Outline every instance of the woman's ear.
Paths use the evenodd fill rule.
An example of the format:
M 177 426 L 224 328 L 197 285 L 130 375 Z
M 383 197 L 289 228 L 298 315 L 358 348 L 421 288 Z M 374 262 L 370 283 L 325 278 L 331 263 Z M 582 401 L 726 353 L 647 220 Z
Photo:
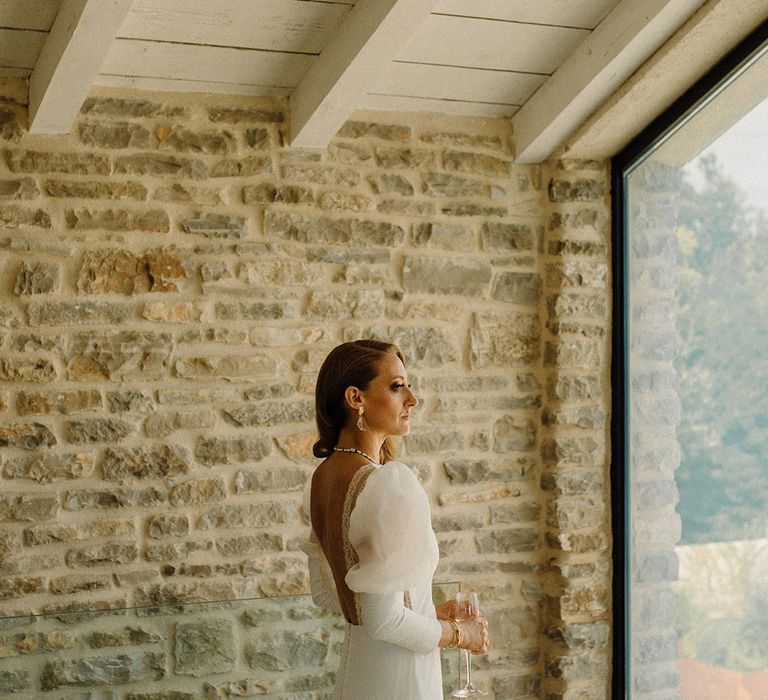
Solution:
M 362 401 L 362 395 L 358 388 L 353 386 L 346 387 L 344 394 L 345 402 L 349 408 L 356 412 Z

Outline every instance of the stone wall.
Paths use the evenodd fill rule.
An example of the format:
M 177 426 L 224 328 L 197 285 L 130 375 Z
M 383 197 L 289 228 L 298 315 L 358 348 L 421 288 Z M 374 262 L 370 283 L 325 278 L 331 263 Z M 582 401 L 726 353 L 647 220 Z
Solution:
M 9 100 L 0 107 L 0 275 L 0 614 L 6 616 L 284 596 L 307 591 L 305 563 L 296 543 L 303 526 L 299 495 L 313 465 L 312 384 L 321 359 L 337 343 L 365 335 L 392 339 L 402 346 L 421 406 L 399 453 L 416 471 L 430 495 L 442 557 L 437 579 L 476 586 L 491 623 L 494 650 L 474 661 L 480 680 L 500 698 L 594 699 L 608 696 L 610 547 L 607 474 L 609 279 L 607 163 L 575 161 L 516 166 L 507 121 L 404 115 L 364 115 L 347 123 L 323 152 L 286 147 L 284 104 L 250 98 L 150 95 L 104 90 L 89 97 L 70 135 L 40 138 L 25 133 L 23 107 Z M 0 632 L 0 687 L 39 691 L 45 684 L 13 643 L 30 619 L 23 616 Z M 173 697 L 178 662 L 172 644 L 141 678 L 122 677 L 131 693 L 109 697 Z M 259 672 L 233 632 L 233 677 L 260 684 Z M 324 686 L 267 685 L 268 691 L 296 698 L 322 696 Z M 94 656 L 82 635 L 64 656 L 75 665 Z M 116 644 L 129 659 L 151 652 L 120 637 Z M 303 624 L 299 615 L 280 620 L 287 633 Z M 303 672 L 326 673 L 321 654 Z M 235 618 L 203 613 L 204 622 Z M 29 654 L 50 651 L 42 641 Z M 176 626 L 187 624 L 180 607 Z

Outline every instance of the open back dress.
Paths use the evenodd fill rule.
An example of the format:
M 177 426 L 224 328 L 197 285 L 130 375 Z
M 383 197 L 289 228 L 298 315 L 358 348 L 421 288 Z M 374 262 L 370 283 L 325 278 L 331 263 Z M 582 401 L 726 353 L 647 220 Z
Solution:
M 432 600 L 431 583 L 439 559 L 437 542 L 432 528 L 428 498 L 412 471 L 404 463 L 392 461 L 380 466 L 370 463 L 346 473 L 341 472 L 319 479 L 317 471 L 305 493 L 304 509 L 311 517 L 311 526 L 300 547 L 308 556 L 312 596 L 316 604 L 343 614 L 346 620 L 345 633 L 333 699 L 340 700 L 443 700 L 438 644 L 442 631 Z

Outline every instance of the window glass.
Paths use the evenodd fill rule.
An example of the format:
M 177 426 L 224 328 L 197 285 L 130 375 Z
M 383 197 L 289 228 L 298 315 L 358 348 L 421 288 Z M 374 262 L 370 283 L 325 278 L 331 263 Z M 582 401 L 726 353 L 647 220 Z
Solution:
M 627 572 L 628 584 L 627 652 L 630 698 L 678 697 L 683 699 L 766 700 L 768 688 L 768 57 L 758 55 L 625 173 L 627 460 Z

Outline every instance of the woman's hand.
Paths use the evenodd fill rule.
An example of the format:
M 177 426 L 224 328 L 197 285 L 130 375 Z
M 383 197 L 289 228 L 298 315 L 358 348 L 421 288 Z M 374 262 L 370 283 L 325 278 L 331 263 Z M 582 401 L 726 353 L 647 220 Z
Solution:
M 481 615 L 463 620 L 458 623 L 461 631 L 461 642 L 460 647 L 468 650 L 474 654 L 482 654 L 486 652 L 489 646 L 488 629 L 488 624 L 487 619 Z
M 451 599 L 435 607 L 437 620 L 454 620 L 457 616 L 458 611 L 457 608 L 457 604 L 455 599 Z

